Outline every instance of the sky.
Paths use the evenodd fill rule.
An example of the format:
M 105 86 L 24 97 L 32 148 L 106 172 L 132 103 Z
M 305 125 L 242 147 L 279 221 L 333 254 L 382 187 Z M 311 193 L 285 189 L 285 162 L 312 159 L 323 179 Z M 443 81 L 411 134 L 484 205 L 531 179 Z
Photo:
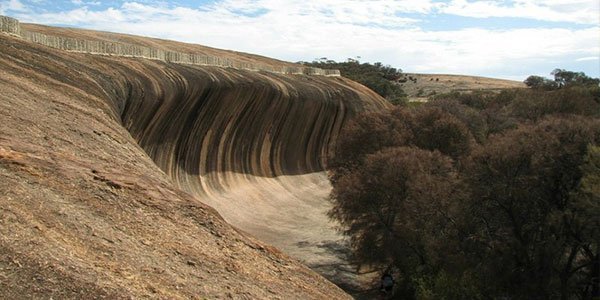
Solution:
M 600 0 L 492 0 L 480 1 L 458 0 L 247 0 L 162 1 L 152 0 L 111 1 L 83 0 L 0 0 L 0 14 L 17 18 L 24 22 L 92 29 L 162 38 L 257 54 L 289 61 L 311 61 L 323 57 L 337 61 L 345 61 L 349 58 L 371 63 L 378 62 L 409 72 L 477 75 L 523 81 L 529 74 L 550 77 L 550 72 L 556 68 L 585 72 L 588 76 L 600 77 Z

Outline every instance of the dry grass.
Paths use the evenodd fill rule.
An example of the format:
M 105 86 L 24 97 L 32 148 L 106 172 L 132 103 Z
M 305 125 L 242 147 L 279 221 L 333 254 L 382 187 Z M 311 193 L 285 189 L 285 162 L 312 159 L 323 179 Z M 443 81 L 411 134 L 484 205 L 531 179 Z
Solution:
M 460 75 L 434 74 L 427 74 L 405 73 L 406 82 L 399 82 L 400 85 L 409 97 L 409 101 L 416 102 L 420 102 L 427 101 L 428 97 L 439 94 L 447 93 L 455 91 L 497 91 L 505 89 L 520 88 L 526 88 L 525 84 L 522 82 L 508 80 L 483 77 Z

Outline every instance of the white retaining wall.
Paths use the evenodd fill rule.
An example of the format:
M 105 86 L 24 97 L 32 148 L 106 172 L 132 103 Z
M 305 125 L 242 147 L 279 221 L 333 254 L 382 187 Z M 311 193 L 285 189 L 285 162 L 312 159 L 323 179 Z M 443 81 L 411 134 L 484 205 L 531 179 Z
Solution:
M 12 34 L 19 35 L 20 37 L 21 33 L 21 29 L 19 21 L 13 18 L 2 16 L 0 16 L 0 32 L 6 32 Z
M 187 53 L 168 51 L 130 44 L 89 40 L 84 40 L 58 36 L 53 36 L 35 32 L 22 31 L 18 20 L 8 17 L 0 16 L 0 31 L 21 36 L 25 40 L 58 49 L 76 52 L 95 54 L 145 58 L 183 64 L 229 67 L 239 69 L 258 71 L 265 71 L 283 74 L 300 74 L 330 76 L 340 76 L 339 70 L 332 70 L 309 67 L 296 67 L 280 66 L 276 67 L 265 65 L 241 62 L 232 59 Z

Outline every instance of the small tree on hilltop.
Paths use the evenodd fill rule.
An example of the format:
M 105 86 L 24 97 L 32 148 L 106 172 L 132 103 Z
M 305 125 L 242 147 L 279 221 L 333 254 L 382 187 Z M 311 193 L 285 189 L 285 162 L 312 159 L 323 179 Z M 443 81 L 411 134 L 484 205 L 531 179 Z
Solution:
M 527 86 L 532 88 L 549 90 L 553 90 L 565 87 L 577 85 L 582 86 L 595 86 L 597 87 L 600 83 L 600 79 L 587 76 L 584 72 L 575 72 L 557 68 L 550 73 L 554 76 L 554 81 L 545 78 L 540 76 L 532 75 L 527 78 L 524 82 Z
M 559 86 L 558 85 L 557 83 L 553 81 L 543 77 L 534 75 L 530 75 L 524 82 L 527 86 L 532 88 L 539 89 L 543 89 L 550 90 L 555 89 Z

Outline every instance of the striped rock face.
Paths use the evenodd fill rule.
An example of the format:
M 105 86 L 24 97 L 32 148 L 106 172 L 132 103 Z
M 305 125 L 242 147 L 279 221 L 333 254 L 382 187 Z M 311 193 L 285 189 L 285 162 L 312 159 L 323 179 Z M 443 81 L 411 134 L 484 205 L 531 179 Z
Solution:
M 335 267 L 319 269 L 318 265 L 343 263 L 336 254 L 343 243 L 327 218 L 329 185 L 324 171 L 327 156 L 346 121 L 359 111 L 386 109 L 388 104 L 368 89 L 342 77 L 291 75 L 207 66 L 177 64 L 154 60 L 67 52 L 32 43 L 16 36 L 0 34 L 0 243 L 0 298 L 82 298 L 97 297 L 120 298 L 294 298 L 309 299 L 349 297 L 341 290 L 291 257 L 297 258 L 332 279 L 343 281 Z M 177 48 L 178 43 L 127 36 L 26 25 L 28 30 L 72 38 L 119 40 L 165 49 Z M 288 64 L 265 58 L 197 46 L 199 51 L 252 63 L 292 67 Z

